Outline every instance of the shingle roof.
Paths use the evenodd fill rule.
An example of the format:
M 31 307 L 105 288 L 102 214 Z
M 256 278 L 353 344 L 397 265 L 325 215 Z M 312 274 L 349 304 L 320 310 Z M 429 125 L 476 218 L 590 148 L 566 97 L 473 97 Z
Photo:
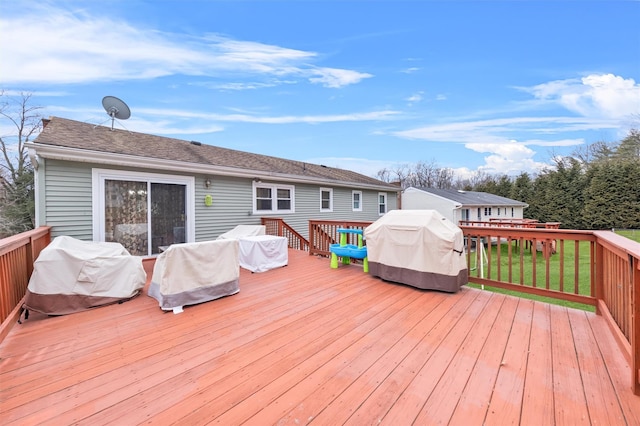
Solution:
M 253 171 L 291 175 L 328 181 L 338 183 L 352 183 L 387 187 L 391 190 L 398 190 L 399 188 L 387 183 L 352 171 L 297 161 L 290 160 L 176 139 L 95 125 L 52 116 L 45 124 L 44 129 L 33 143 L 107 153 L 120 154 L 214 166 L 229 167 L 247 171 L 248 176 Z
M 523 202 L 484 192 L 465 191 L 453 189 L 444 189 L 420 187 L 415 189 L 417 189 L 439 196 L 443 197 L 467 206 L 527 206 L 527 204 Z

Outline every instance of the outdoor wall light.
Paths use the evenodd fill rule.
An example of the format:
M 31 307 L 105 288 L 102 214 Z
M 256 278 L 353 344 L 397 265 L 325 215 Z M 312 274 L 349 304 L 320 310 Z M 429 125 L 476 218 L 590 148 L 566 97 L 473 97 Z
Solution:
M 208 188 L 210 187 L 211 183 L 211 182 L 210 178 L 207 178 L 204 182 L 205 187 Z

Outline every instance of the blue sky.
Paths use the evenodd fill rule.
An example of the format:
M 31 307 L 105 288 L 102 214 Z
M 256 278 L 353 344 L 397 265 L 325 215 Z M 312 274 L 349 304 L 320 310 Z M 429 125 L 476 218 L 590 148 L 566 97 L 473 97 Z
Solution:
M 343 168 L 371 175 L 384 168 L 393 170 L 420 161 L 454 169 L 461 178 L 475 172 L 516 174 L 525 171 L 533 173 L 551 162 L 553 156 L 569 154 L 582 145 L 600 141 L 620 141 L 631 128 L 640 128 L 640 5 L 638 1 L 281 1 L 130 0 L 88 1 L 2 1 L 0 5 L 0 87 L 7 96 L 24 91 L 33 93 L 32 104 L 42 106 L 43 116 L 57 116 L 93 123 L 111 124 L 100 102 L 105 95 L 119 97 L 131 107 L 131 119 L 115 123 L 120 128 L 189 140 L 246 151 Z

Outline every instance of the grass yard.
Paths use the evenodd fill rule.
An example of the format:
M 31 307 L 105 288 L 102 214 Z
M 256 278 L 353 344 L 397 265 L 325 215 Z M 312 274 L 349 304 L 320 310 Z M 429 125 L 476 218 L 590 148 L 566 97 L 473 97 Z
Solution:
M 626 237 L 630 239 L 639 243 L 640 243 L 640 230 L 615 230 L 615 233 Z
M 540 252 L 536 252 L 535 273 L 535 287 L 574 293 L 576 252 L 577 252 L 578 294 L 585 295 L 590 295 L 591 291 L 590 286 L 590 242 L 581 242 L 566 241 L 557 243 L 557 253 L 551 256 L 548 274 L 544 257 Z M 484 256 L 482 277 L 509 282 L 509 246 L 511 246 L 512 263 L 511 268 L 511 282 L 525 286 L 534 286 L 534 271 L 533 252 L 529 249 L 523 249 L 514 242 L 510 244 L 505 242 L 498 245 L 491 245 L 491 267 L 489 272 L 487 261 L 488 256 Z M 594 311 L 594 307 L 587 305 L 503 289 L 484 286 L 488 290 L 516 296 L 590 311 Z M 477 253 L 472 253 L 471 260 L 469 267 L 471 276 L 480 276 L 478 269 L 479 265 Z M 500 251 L 500 278 L 498 278 L 498 251 Z M 564 266 L 560 262 L 562 252 L 564 252 Z M 523 265 L 522 274 L 520 268 L 520 260 L 521 256 Z M 472 287 L 480 288 L 480 285 L 468 284 Z

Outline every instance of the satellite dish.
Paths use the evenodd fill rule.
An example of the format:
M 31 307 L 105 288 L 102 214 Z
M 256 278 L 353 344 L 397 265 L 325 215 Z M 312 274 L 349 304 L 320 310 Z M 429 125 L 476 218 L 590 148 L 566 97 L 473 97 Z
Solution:
M 113 126 L 115 118 L 123 120 L 130 118 L 131 114 L 129 107 L 123 101 L 116 97 L 112 96 L 105 96 L 102 101 L 102 105 L 107 113 L 111 118 L 112 124 L 111 128 L 113 131 Z

